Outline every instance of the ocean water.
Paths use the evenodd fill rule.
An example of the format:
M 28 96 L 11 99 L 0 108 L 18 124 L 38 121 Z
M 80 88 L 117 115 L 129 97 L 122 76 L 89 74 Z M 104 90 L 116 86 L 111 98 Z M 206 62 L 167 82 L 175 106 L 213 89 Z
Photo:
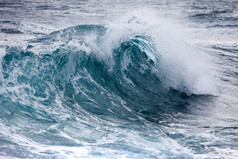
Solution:
M 0 158 L 41 158 L 45 159 L 84 158 L 130 158 L 143 159 L 147 158 L 170 159 L 238 159 L 238 1 L 234 0 L 205 0 L 201 1 L 197 0 L 168 0 L 154 1 L 150 0 L 126 1 L 119 0 L 113 1 L 105 0 L 101 1 L 91 0 L 74 1 L 54 0 L 50 1 L 42 0 L 0 0 Z

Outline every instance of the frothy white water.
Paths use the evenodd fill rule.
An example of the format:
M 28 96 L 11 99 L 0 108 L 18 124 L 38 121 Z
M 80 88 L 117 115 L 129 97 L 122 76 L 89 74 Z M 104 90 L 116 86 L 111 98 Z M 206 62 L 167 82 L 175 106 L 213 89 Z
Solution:
M 147 36 L 151 38 L 156 51 L 157 55 L 147 54 L 149 58 L 153 59 L 156 57 L 160 57 L 160 68 L 154 68 L 154 72 L 164 81 L 164 86 L 167 88 L 172 88 L 188 94 L 209 94 L 216 95 L 217 93 L 215 78 L 215 74 L 211 68 L 213 67 L 213 62 L 209 60 L 209 55 L 199 50 L 196 46 L 191 44 L 192 40 L 190 34 L 182 24 L 175 23 L 173 19 L 166 19 L 162 17 L 153 9 L 143 9 L 137 10 L 128 13 L 119 20 L 110 22 L 107 26 L 108 30 L 105 36 L 105 41 L 102 46 L 103 50 L 101 56 L 112 57 L 113 49 L 118 48 L 121 43 L 129 40 L 137 35 Z

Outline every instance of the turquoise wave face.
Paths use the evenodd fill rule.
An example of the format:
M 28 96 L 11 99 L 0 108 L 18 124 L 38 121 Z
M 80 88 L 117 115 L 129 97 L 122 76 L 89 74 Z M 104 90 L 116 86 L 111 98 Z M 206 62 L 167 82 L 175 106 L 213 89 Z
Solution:
M 161 127 L 153 128 L 153 132 L 149 132 L 147 125 L 154 126 L 160 120 L 173 113 L 186 110 L 186 106 L 188 102 L 202 97 L 193 95 L 189 96 L 184 92 L 177 90 L 172 87 L 168 88 L 163 85 L 165 78 L 163 69 L 161 71 L 161 57 L 152 40 L 149 36 L 143 35 L 134 35 L 125 40 L 121 40 L 118 46 L 111 49 L 111 55 L 103 54 L 105 39 L 107 30 L 104 26 L 88 25 L 82 25 L 55 32 L 40 39 L 35 39 L 31 41 L 26 49 L 4 46 L 6 54 L 2 60 L 2 73 L 3 77 L 0 84 L 1 88 L 0 94 L 1 100 L 0 114 L 2 123 L 14 128 L 13 135 L 3 140 L 13 143 L 12 152 L 17 151 L 20 157 L 25 156 L 17 150 L 23 146 L 25 153 L 31 153 L 29 149 L 36 149 L 36 153 L 31 154 L 40 157 L 45 154 L 52 153 L 57 157 L 58 152 L 53 146 L 61 146 L 65 149 L 69 149 L 67 153 L 74 151 L 69 148 L 73 146 L 80 147 L 85 146 L 95 150 L 87 150 L 100 154 L 102 149 L 112 149 L 112 151 L 128 151 L 133 156 L 137 154 L 143 158 L 166 154 L 177 156 L 189 156 L 190 154 L 186 151 L 181 151 L 180 147 L 176 152 L 165 151 L 149 150 L 134 145 L 134 142 L 128 143 L 126 139 L 131 137 L 146 140 L 148 146 L 155 144 L 159 144 L 170 145 L 169 140 L 162 144 L 158 136 L 163 136 L 164 133 Z M 18 139 L 14 134 L 22 136 L 23 140 Z M 121 133 L 126 127 L 128 134 Z M 139 136 L 134 134 L 135 131 L 140 131 Z M 155 134 L 151 137 L 148 133 Z M 97 156 L 97 154 L 91 154 L 91 156 Z M 38 149 L 42 149 L 40 153 Z

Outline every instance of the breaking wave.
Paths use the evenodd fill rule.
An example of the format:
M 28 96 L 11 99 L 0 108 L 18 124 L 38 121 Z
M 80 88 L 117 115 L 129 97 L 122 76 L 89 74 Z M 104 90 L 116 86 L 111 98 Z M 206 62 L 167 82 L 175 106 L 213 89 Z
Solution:
M 107 25 L 81 25 L 54 32 L 41 38 L 30 40 L 26 48 L 9 46 L 1 46 L 1 61 L 0 96 L 2 100 L 0 104 L 1 128 L 1 140 L 12 145 L 11 150 L 0 148 L 2 152 L 9 155 L 9 151 L 15 152 L 12 156 L 22 157 L 26 154 L 33 156 L 42 156 L 51 154 L 56 156 L 61 154 L 68 155 L 72 152 L 80 152 L 80 156 L 89 156 L 100 155 L 102 149 L 113 149 L 103 155 L 118 154 L 124 154 L 123 151 L 130 151 L 129 156 L 142 153 L 147 157 L 151 157 L 163 154 L 166 156 L 191 155 L 189 150 L 180 151 L 183 147 L 171 140 L 163 138 L 163 129 L 152 125 L 166 114 L 174 112 L 187 102 L 190 97 L 195 98 L 200 95 L 206 95 L 215 93 L 207 67 L 209 67 L 192 47 L 181 39 L 169 28 L 169 24 L 163 20 L 152 23 L 134 15 L 113 24 Z M 144 145 L 138 146 L 137 140 L 143 140 Z M 171 143 L 177 149 L 170 152 Z M 155 131 L 148 130 L 148 125 Z M 76 149 L 71 147 L 79 147 L 80 151 Z M 149 132 L 154 135 L 147 134 Z

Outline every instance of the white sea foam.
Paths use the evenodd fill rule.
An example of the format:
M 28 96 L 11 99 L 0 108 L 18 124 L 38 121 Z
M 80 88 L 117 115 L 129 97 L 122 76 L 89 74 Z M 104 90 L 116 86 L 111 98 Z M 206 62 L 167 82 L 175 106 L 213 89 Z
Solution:
M 158 76 L 164 78 L 164 86 L 168 88 L 171 87 L 182 92 L 186 92 L 188 94 L 210 94 L 214 95 L 217 94 L 216 85 L 214 81 L 214 76 L 211 70 L 212 66 L 212 61 L 208 61 L 209 55 L 203 52 L 194 46 L 192 46 L 189 42 L 194 39 L 190 38 L 189 34 L 193 34 L 187 32 L 181 24 L 177 24 L 170 19 L 166 19 L 156 15 L 158 15 L 155 10 L 148 9 L 143 9 L 138 11 L 138 10 L 128 13 L 123 17 L 115 22 L 110 22 L 107 26 L 108 30 L 105 36 L 105 41 L 102 48 L 104 48 L 104 56 L 112 56 L 113 49 L 118 48 L 122 42 L 127 41 L 131 38 L 136 35 L 145 35 L 151 37 L 157 52 L 161 56 L 160 63 L 160 68 L 155 68 L 155 71 Z

